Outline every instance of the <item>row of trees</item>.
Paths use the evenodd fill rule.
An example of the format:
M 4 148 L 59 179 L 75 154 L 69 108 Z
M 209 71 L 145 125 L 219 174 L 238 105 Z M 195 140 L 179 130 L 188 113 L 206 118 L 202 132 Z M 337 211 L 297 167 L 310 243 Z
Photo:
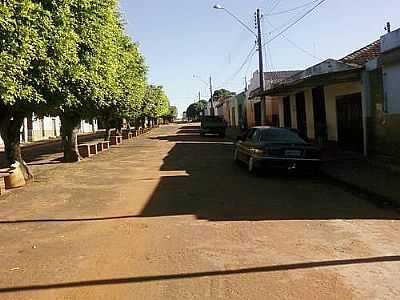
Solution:
M 200 100 L 197 102 L 193 103 L 189 105 L 186 111 L 186 115 L 188 119 L 193 120 L 199 120 L 201 115 L 204 113 L 208 103 L 207 102 L 206 100 Z M 213 98 L 215 103 L 221 100 L 231 97 L 235 95 L 235 93 L 225 89 L 217 89 L 219 90 L 215 90 L 213 94 Z
M 147 67 L 137 45 L 124 32 L 124 27 L 119 13 L 117 0 L 7 0 L 0 3 L 0 134 L 4 142 L 7 160 L 9 164 L 19 161 L 24 167 L 27 179 L 33 177 L 21 156 L 20 143 L 20 131 L 24 118 L 34 113 L 37 116 L 59 116 L 62 124 L 62 138 L 64 150 L 64 160 L 68 162 L 79 161 L 79 154 L 77 148 L 77 131 L 81 119 L 98 118 L 108 129 L 121 126 L 123 119 L 137 123 L 143 123 L 145 118 L 157 118 L 169 116 L 171 112 L 168 99 L 161 87 L 146 84 Z

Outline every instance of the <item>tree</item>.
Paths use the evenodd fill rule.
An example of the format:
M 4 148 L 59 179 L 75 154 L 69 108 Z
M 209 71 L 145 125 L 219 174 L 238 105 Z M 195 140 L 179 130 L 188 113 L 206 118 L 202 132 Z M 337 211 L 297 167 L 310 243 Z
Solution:
M 143 114 L 151 123 L 159 118 L 160 118 L 168 115 L 169 111 L 169 107 L 170 107 L 168 98 L 164 91 L 162 86 L 149 85 L 146 90 L 143 106 Z
M 193 120 L 197 120 L 199 119 L 201 115 L 207 107 L 207 103 L 208 104 L 206 100 L 201 100 L 199 101 L 194 103 L 189 106 L 186 111 L 186 114 L 188 118 Z
M 22 157 L 20 147 L 20 131 L 25 117 L 47 105 L 46 100 L 36 87 L 36 83 L 43 81 L 39 70 L 48 53 L 47 42 L 54 26 L 51 19 L 51 15 L 36 1 L 23 1 L 12 0 L 0 3 L 0 120 L 0 134 L 4 142 L 7 162 L 10 165 L 17 161 L 21 163 L 26 180 L 32 179 L 33 175 Z
M 219 90 L 215 90 L 213 94 L 214 101 L 219 101 L 217 100 L 228 98 L 235 95 L 235 93 L 227 90 L 225 89 L 217 89 Z

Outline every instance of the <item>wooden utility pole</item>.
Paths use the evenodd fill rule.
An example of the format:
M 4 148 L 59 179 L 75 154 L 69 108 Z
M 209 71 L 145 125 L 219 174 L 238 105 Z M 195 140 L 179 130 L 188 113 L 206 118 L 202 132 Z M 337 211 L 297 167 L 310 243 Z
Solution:
M 262 41 L 261 20 L 261 16 L 260 11 L 258 8 L 256 14 L 257 37 L 257 41 L 259 56 L 259 68 L 260 90 L 262 94 L 264 91 L 264 81 L 263 60 L 263 46 Z M 266 119 L 266 113 L 265 96 L 261 96 L 261 121 L 262 125 L 265 125 Z
M 214 99 L 213 91 L 212 82 L 212 78 L 210 75 L 209 79 L 210 89 L 211 100 L 210 98 L 211 104 L 211 110 L 210 112 L 211 116 L 215 116 Z

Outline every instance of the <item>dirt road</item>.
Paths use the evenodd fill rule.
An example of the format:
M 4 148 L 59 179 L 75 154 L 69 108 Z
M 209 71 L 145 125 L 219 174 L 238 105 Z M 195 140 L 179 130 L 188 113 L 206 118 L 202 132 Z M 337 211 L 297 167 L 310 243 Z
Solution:
M 231 159 L 232 145 L 228 140 L 212 137 L 199 138 L 196 127 L 175 125 L 164 127 L 78 164 L 60 164 L 46 168 L 43 164 L 36 183 L 0 198 L 0 299 L 249 299 L 400 299 L 400 223 L 398 214 L 378 208 L 365 200 L 323 179 L 267 175 L 259 177 L 250 176 L 244 168 L 234 164 Z

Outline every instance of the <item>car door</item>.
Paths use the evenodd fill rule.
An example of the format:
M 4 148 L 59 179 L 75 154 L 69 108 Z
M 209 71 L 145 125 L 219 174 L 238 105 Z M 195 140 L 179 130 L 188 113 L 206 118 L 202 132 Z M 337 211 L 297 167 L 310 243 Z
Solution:
M 247 160 L 251 153 L 251 150 L 254 146 L 255 140 L 254 140 L 257 135 L 257 129 L 253 128 L 255 129 L 250 129 L 244 140 L 239 146 L 239 151 L 241 154 L 241 158 L 245 160 Z

